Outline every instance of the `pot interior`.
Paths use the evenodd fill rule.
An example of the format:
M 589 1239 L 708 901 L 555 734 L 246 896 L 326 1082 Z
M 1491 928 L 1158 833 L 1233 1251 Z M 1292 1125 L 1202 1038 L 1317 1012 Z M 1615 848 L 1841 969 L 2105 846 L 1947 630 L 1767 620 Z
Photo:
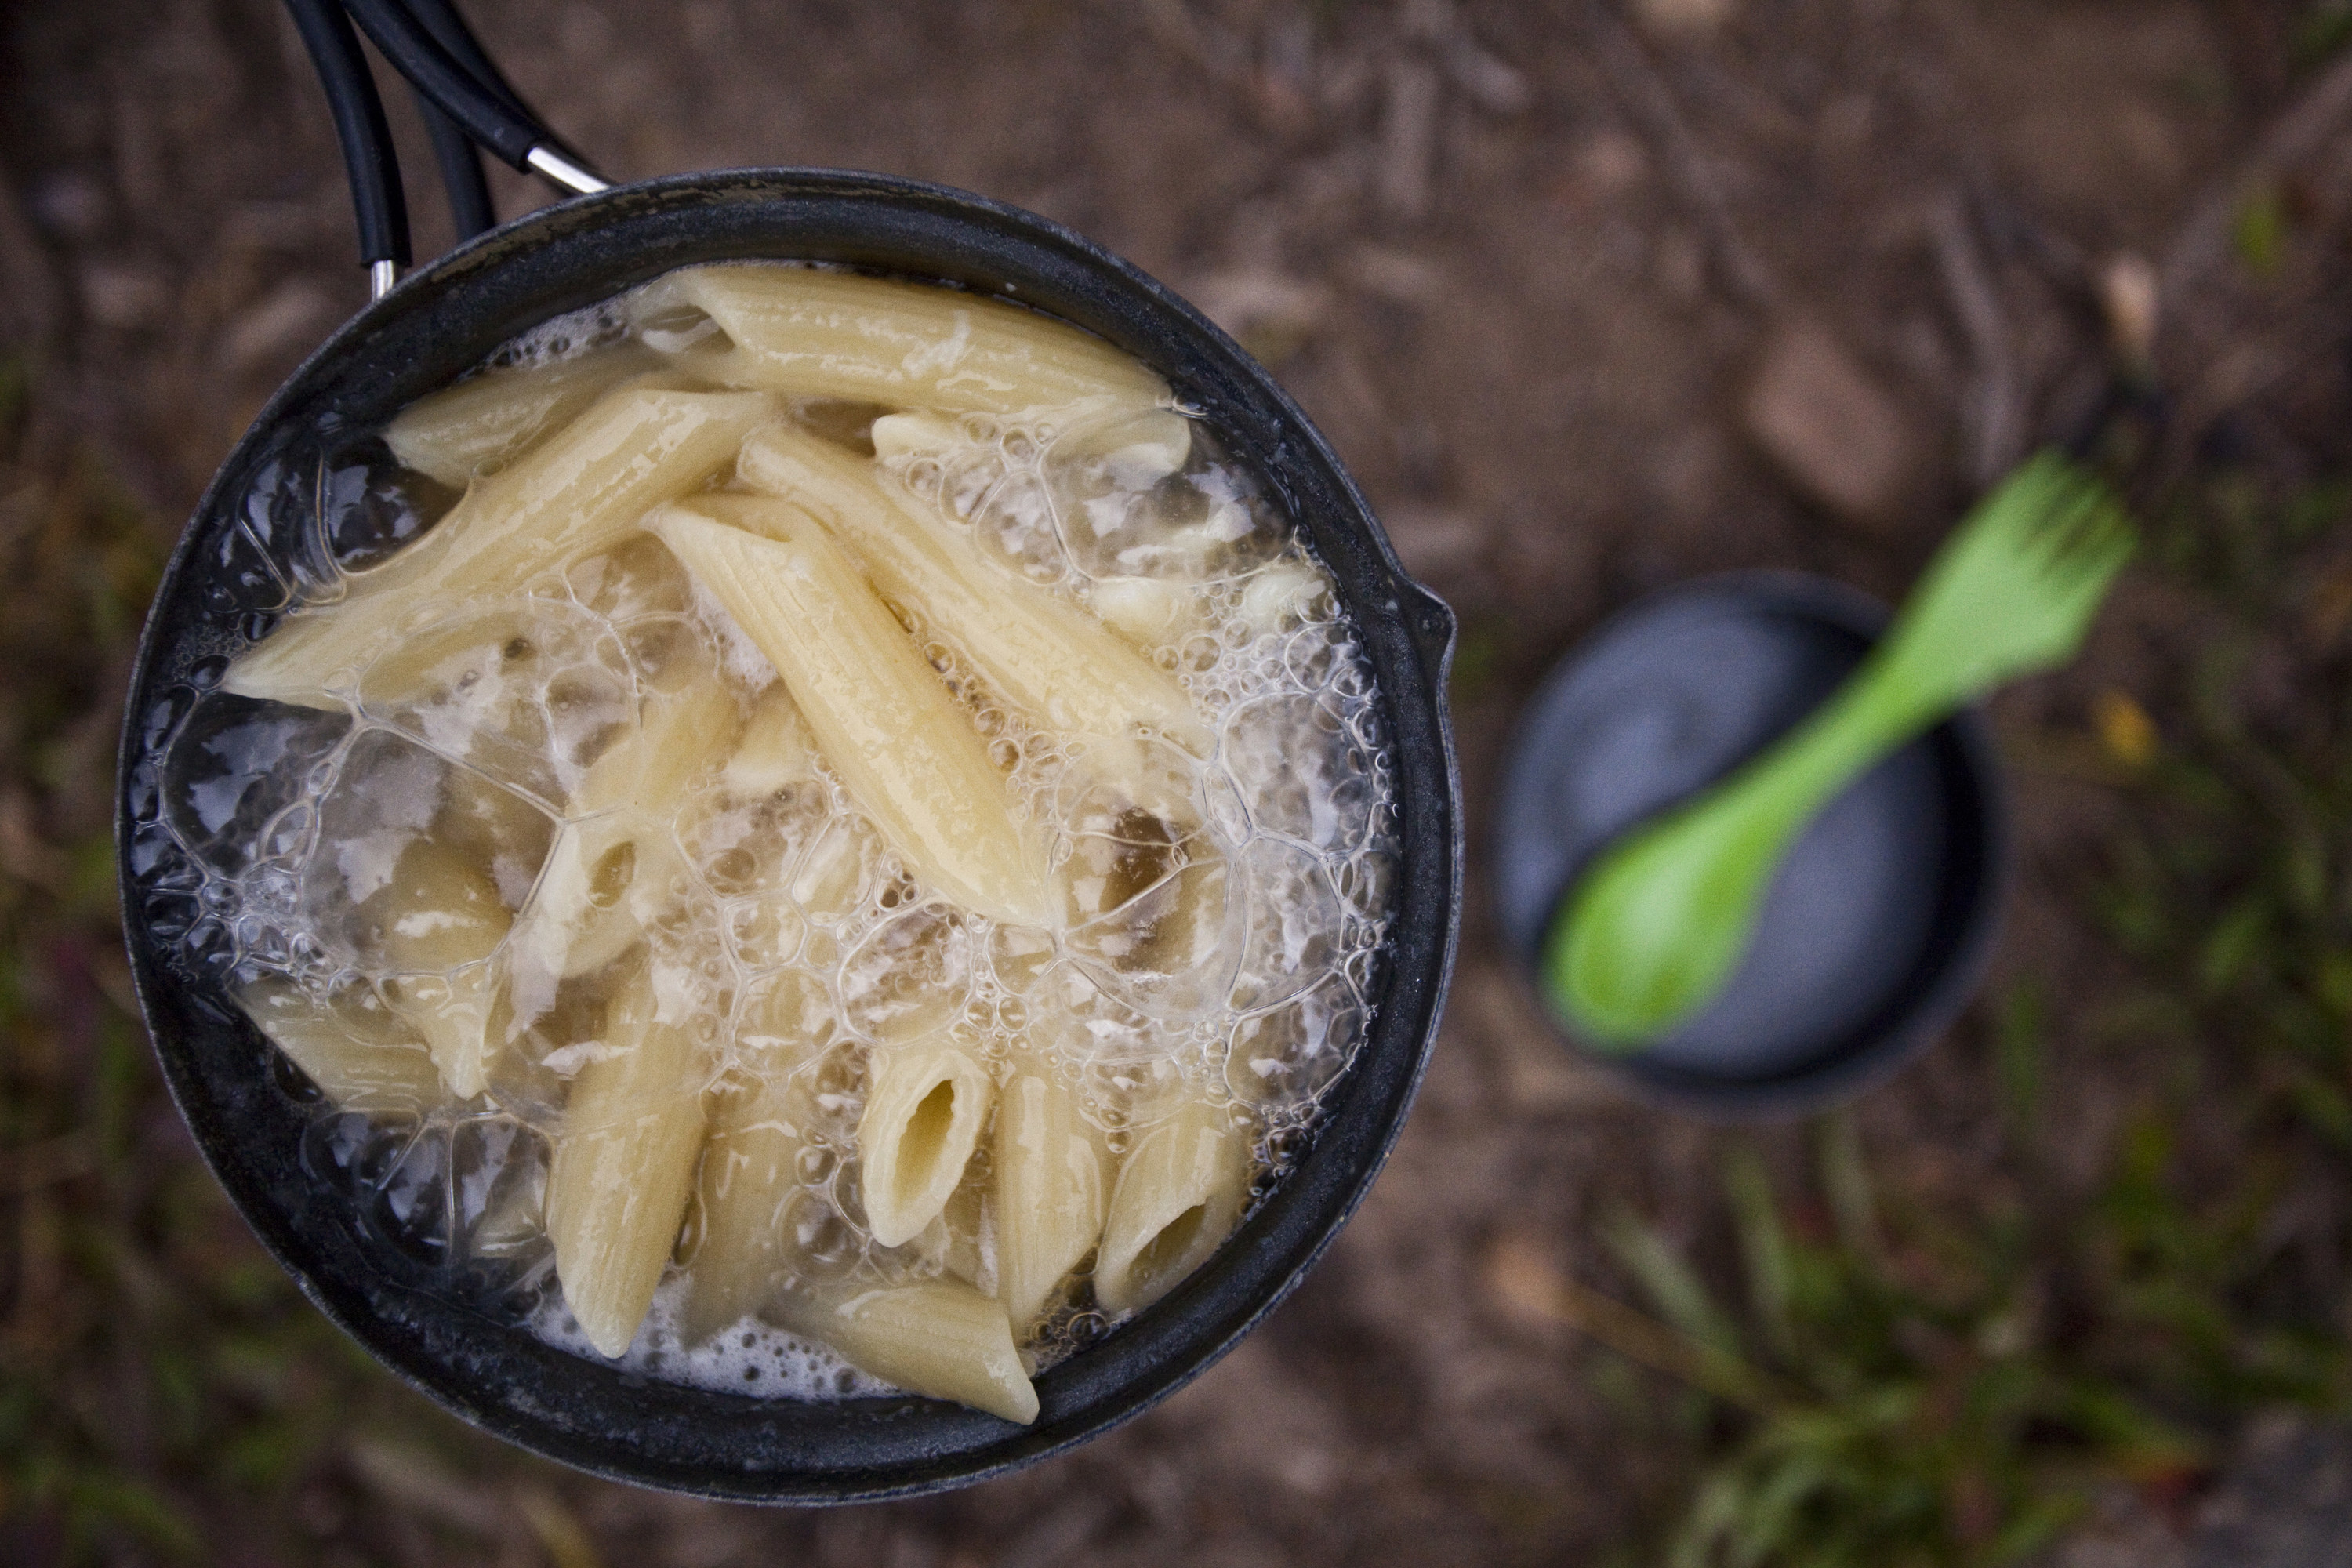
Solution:
M 324 1311 L 385 1363 L 456 1414 L 520 1445 L 588 1470 L 669 1489 L 760 1501 L 837 1501 L 939 1490 L 1048 1456 L 1140 1411 L 1206 1367 L 1293 1287 L 1363 1195 L 1401 1127 L 1433 1039 L 1454 942 L 1459 890 L 1459 798 L 1443 699 L 1452 614 L 1403 574 L 1372 515 L 1318 435 L 1268 376 L 1223 333 L 1145 275 L 1044 219 L 960 193 L 870 175 L 755 170 L 629 186 L 531 215 L 422 269 L 337 332 L 283 387 L 215 477 L 174 554 L 142 639 L 126 719 L 117 815 L 126 931 L 142 1005 L 168 1082 L 201 1150 L 259 1237 Z M 907 1397 L 824 1404 L 756 1399 L 648 1380 L 565 1354 L 451 1290 L 448 1276 L 372 1240 L 317 1173 L 331 1162 L 274 1049 L 229 1000 L 176 842 L 158 824 L 156 751 L 235 653 L 268 630 L 299 573 L 276 521 L 247 506 L 258 489 L 312 486 L 348 434 L 376 429 L 400 406 L 455 378 L 523 331 L 682 265 L 758 257 L 835 263 L 999 294 L 1085 326 L 1157 369 L 1267 486 L 1330 572 L 1373 669 L 1393 750 L 1399 858 L 1386 984 L 1359 1056 L 1327 1101 L 1310 1149 L 1213 1259 L 1169 1297 L 1037 1380 L 1043 1412 L 1028 1428 L 942 1402 Z

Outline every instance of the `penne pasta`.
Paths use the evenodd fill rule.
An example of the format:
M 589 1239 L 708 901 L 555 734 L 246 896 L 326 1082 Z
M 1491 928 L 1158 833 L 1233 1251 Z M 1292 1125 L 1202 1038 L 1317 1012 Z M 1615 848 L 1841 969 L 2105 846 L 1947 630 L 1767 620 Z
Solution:
M 705 1130 L 700 1060 L 686 1021 L 659 1017 L 654 965 L 639 963 L 609 1005 L 603 1054 L 584 1065 L 574 1079 L 550 1166 L 546 1208 L 558 1273 L 567 1302 L 591 1344 L 607 1358 L 622 1355 L 634 1339 L 680 1232 Z
M 694 685 L 676 696 L 649 698 L 641 704 L 639 722 L 598 755 L 572 795 L 569 815 L 578 819 L 561 830 L 530 901 L 516 924 L 508 961 L 516 1029 L 526 1026 L 551 1005 L 560 982 L 598 970 L 621 956 L 672 897 L 671 888 L 685 867 L 667 816 L 691 780 L 733 749 L 740 717 L 727 688 L 713 681 Z
M 957 1401 L 1024 1425 L 1035 1421 L 1040 1405 L 1013 1341 L 1004 1306 L 997 1300 L 961 1282 L 933 1281 L 870 1290 L 836 1300 L 820 1300 L 796 1293 L 781 1298 L 777 1313 L 788 1328 L 830 1345 L 860 1369 L 917 1394 Z
M 665 508 L 653 527 L 777 668 L 828 763 L 918 875 L 971 910 L 1017 923 L 1042 924 L 1049 906 L 1035 851 L 1013 819 L 1006 780 L 991 763 L 979 735 L 894 618 L 816 524 L 793 509 L 772 502 L 762 538 L 685 506 Z
M 1192 420 L 1170 408 L 1142 411 L 1120 410 L 1064 428 L 1049 448 L 1052 463 L 1100 462 L 1118 465 L 1121 478 L 1131 488 L 1143 488 L 1182 468 L 1192 453 Z M 879 461 L 927 458 L 950 463 L 995 456 L 993 468 L 998 475 L 1005 469 L 1002 455 L 968 433 L 960 420 L 929 411 L 908 411 L 876 418 L 868 433 Z
M 630 343 L 529 367 L 489 369 L 405 408 L 385 429 L 384 438 L 397 462 L 461 491 L 479 476 L 515 459 L 546 435 L 572 420 L 614 384 L 660 365 L 659 356 Z
M 359 906 L 361 946 L 393 973 L 385 989 L 398 1015 L 424 1038 L 450 1095 L 470 1100 L 486 1087 L 488 1023 L 496 988 L 488 961 L 509 931 L 513 920 L 488 870 L 439 839 L 417 837 L 404 847 L 390 879 Z
M 900 489 L 886 489 L 868 464 L 810 434 L 779 423 L 757 432 L 746 443 L 737 471 L 745 484 L 793 501 L 819 517 L 862 563 L 883 595 L 967 652 L 997 691 L 1056 729 L 1105 736 L 1128 736 L 1139 724 L 1158 729 L 1199 756 L 1213 743 L 1183 688 L 1076 605 L 1046 589 L 986 565 L 968 539 Z M 748 514 L 743 526 L 757 526 L 757 514 Z
M 1311 620 L 1328 618 L 1330 611 L 1329 585 L 1320 574 L 1303 562 L 1288 561 L 1268 565 L 1244 581 L 1239 612 L 1245 622 L 1262 636 L 1277 635 Z
M 425 607 L 489 588 L 506 588 L 616 542 L 652 508 L 691 490 L 735 457 L 744 435 L 775 412 L 770 399 L 755 394 L 699 394 L 636 389 L 610 394 L 520 461 L 475 486 L 439 523 L 382 566 L 353 580 L 350 594 L 329 613 L 296 615 L 232 664 L 223 687 L 236 694 L 319 707 L 335 706 L 326 694 L 395 643 L 403 627 Z
M 1139 651 L 1175 646 L 1202 627 L 1199 610 L 1192 595 L 1181 585 L 1158 578 L 1119 577 L 1098 580 L 1090 590 L 1088 604 L 1095 615 Z
M 1038 1318 L 1065 1279 L 1101 1238 L 1105 1212 L 1104 1157 L 1097 1134 L 1077 1112 L 1075 1095 L 1056 1077 L 1024 1065 L 1000 1093 L 992 1148 L 997 1199 L 995 1209 L 999 1295 L 1015 1326 L 1024 1328 Z
M 1249 1157 L 1246 1139 L 1226 1109 L 1195 1101 L 1144 1133 L 1124 1161 L 1110 1202 L 1093 1279 L 1097 1301 L 1113 1312 L 1141 1309 L 1164 1297 L 1213 1252 L 1237 1223 L 1248 1194 Z
M 994 1212 L 996 1206 L 990 1184 L 984 1179 L 972 1179 L 969 1176 L 951 1196 L 940 1220 L 947 1234 L 943 1265 L 947 1273 L 992 1295 L 997 1294 Z
M 695 1183 L 698 1223 L 681 1328 L 686 1343 L 698 1343 L 759 1310 L 774 1295 L 784 1277 L 786 1205 L 797 1188 L 795 1164 L 803 1145 L 804 1111 L 781 1062 L 751 1078 L 724 1084 L 709 1097 L 709 1130 Z
M 815 753 L 805 725 L 782 682 L 776 682 L 761 694 L 725 766 L 724 783 L 730 794 L 746 798 L 763 797 L 813 777 Z
M 439 1072 L 422 1038 L 366 986 L 352 986 L 326 1000 L 317 999 L 290 983 L 262 979 L 239 992 L 238 1005 L 263 1032 L 319 1089 L 339 1110 L 382 1115 L 413 1115 L 434 1107 L 444 1097 Z
M 697 309 L 717 322 L 735 347 L 715 375 L 784 395 L 999 414 L 1050 405 L 1096 403 L 1106 408 L 1155 408 L 1170 396 L 1165 382 L 1107 342 L 1064 322 L 1001 300 L 929 286 L 792 266 L 715 265 L 676 271 L 636 291 L 630 307 L 639 322 Z
M 246 618 L 235 553 L 200 563 L 223 624 L 268 626 L 156 747 L 161 824 L 188 854 L 200 912 L 236 935 L 236 995 L 312 1114 L 338 1107 L 394 1123 L 330 1122 L 337 1164 L 396 1158 L 402 1184 L 367 1213 L 384 1241 L 437 1247 L 457 1300 L 473 1291 L 552 1347 L 651 1378 L 781 1400 L 865 1391 L 815 1341 L 900 1388 L 1034 1422 L 1037 1374 L 1176 1291 L 1241 1225 L 1264 1139 L 1306 1132 L 1361 1037 L 1391 910 L 1396 820 L 1378 682 L 1334 584 L 1254 459 L 1258 438 L 1180 407 L 1160 375 L 1082 331 L 1003 300 L 802 265 L 688 267 L 530 331 L 467 379 L 332 441 L 379 455 L 318 496 L 335 550 L 287 616 Z M 236 513 L 280 543 L 289 473 L 261 468 Z
M 673 696 L 648 698 L 641 706 L 638 725 L 596 758 L 572 795 L 568 815 L 583 817 L 612 810 L 657 811 L 671 805 L 684 795 L 688 784 L 708 767 L 735 752 L 742 720 L 734 697 L 724 685 L 713 680 L 695 684 Z
M 877 1244 L 889 1247 L 909 1242 L 943 1212 L 957 1189 L 986 1124 L 995 1086 L 985 1070 L 944 1036 L 931 1042 L 875 1046 L 869 1058 L 867 1096 L 857 1135 L 862 1156 L 862 1195 L 869 1229 Z

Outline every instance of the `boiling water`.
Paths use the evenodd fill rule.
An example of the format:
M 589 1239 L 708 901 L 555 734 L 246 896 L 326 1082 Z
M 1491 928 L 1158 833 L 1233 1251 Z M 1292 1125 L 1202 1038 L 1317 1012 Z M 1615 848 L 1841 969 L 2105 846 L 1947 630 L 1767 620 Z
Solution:
M 667 912 L 646 927 L 665 1002 L 696 1018 L 711 1083 L 789 1072 L 804 1136 L 786 1220 L 797 1277 L 888 1284 L 950 1274 L 994 1289 L 986 1140 L 947 1215 L 905 1246 L 880 1247 L 866 1230 L 856 1184 L 866 1052 L 879 1032 L 947 1031 L 984 1064 L 1045 1051 L 1115 1154 L 1129 1147 L 1158 1086 L 1228 1105 L 1253 1128 L 1261 1197 L 1310 1136 L 1318 1103 L 1360 1045 L 1381 993 L 1394 852 L 1392 784 L 1370 669 L 1318 563 L 1252 479 L 1196 426 L 1190 459 L 1173 474 L 1050 424 L 972 418 L 944 445 L 885 464 L 898 483 L 950 516 L 1005 568 L 1093 608 L 1180 681 L 1216 742 L 1206 757 L 1150 739 L 1115 757 L 999 704 L 953 642 L 904 616 L 1008 774 L 1020 816 L 1048 843 L 1060 917 L 1050 928 L 1007 927 L 947 904 L 908 870 L 821 763 L 785 781 L 709 769 L 667 822 Z M 584 769 L 683 681 L 724 680 L 747 712 L 774 671 L 660 547 L 645 538 L 495 599 L 459 605 L 403 646 L 446 651 L 423 695 L 379 696 L 366 674 L 319 710 L 249 700 L 217 690 L 226 658 L 201 660 L 146 721 L 131 853 L 154 930 L 196 978 L 239 991 L 271 984 L 353 1016 L 465 987 L 469 973 L 397 972 L 371 902 L 420 838 L 457 847 L 508 910 L 527 917 Z M 591 1354 L 562 1306 L 538 1212 L 569 1076 L 596 1052 L 595 983 L 549 981 L 530 996 L 518 972 L 488 1092 L 463 1105 L 434 1092 L 361 1116 L 336 1110 L 286 1068 L 281 1082 L 316 1105 L 305 1157 L 315 1177 L 349 1192 L 376 1242 L 451 1268 L 551 1343 Z M 289 605 L 332 603 L 350 576 L 427 525 L 439 496 L 364 445 L 310 467 L 291 458 L 268 468 L 222 549 L 222 615 L 250 638 Z M 677 1318 L 695 1237 L 691 1236 L 627 1360 L 650 1374 L 736 1391 L 832 1398 L 879 1387 L 828 1352 L 752 1321 L 689 1347 Z M 494 362 L 530 364 L 614 350 L 626 317 L 609 305 L 538 329 Z M 1107 1329 L 1082 1285 L 1031 1349 L 1046 1363 Z M 860 446 L 874 411 L 810 404 L 796 412 L 812 429 Z M 509 943 L 487 961 L 494 974 L 518 967 Z

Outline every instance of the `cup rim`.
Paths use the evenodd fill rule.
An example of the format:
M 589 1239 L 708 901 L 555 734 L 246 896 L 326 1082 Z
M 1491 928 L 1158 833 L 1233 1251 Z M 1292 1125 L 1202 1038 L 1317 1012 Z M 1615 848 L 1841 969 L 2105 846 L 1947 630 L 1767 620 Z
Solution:
M 1635 1096 L 1664 1109 L 1727 1122 L 1783 1120 L 1823 1110 L 1864 1091 L 1892 1076 L 1948 1027 L 1973 994 L 1990 959 L 2013 875 L 2010 797 L 1982 707 L 1970 704 L 1918 737 L 1937 754 L 1939 777 L 1969 807 L 1968 823 L 1947 822 L 1947 840 L 1973 839 L 1969 885 L 1937 962 L 1885 1026 L 1847 1047 L 1784 1072 L 1758 1076 L 1714 1075 L 1590 1048 L 1550 1016 L 1523 942 L 1509 938 L 1515 975 L 1559 1040 L 1582 1058 L 1606 1068 Z M 1531 744 L 1538 717 L 1599 654 L 1671 615 L 1714 609 L 1746 612 L 1761 609 L 1802 618 L 1872 644 L 1893 618 L 1888 605 L 1853 585 L 1813 574 L 1777 568 L 1707 574 L 1664 588 L 1614 611 L 1560 656 L 1520 710 L 1505 751 L 1505 789 Z M 1498 812 L 1493 853 L 1510 855 L 1513 822 Z M 1497 888 L 1498 921 L 1507 931 L 1518 921 L 1502 903 Z

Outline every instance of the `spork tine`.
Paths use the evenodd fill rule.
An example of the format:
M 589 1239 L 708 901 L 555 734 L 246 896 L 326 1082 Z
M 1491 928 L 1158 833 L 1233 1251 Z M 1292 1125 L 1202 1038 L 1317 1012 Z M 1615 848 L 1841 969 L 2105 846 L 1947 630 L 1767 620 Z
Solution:
M 1759 905 L 1784 856 L 1811 820 L 1851 782 L 1914 737 L 2003 681 L 2060 665 L 2074 654 L 2137 538 L 2119 504 L 2104 483 L 2057 453 L 2042 453 L 2021 467 L 1963 522 L 1936 558 L 1888 634 L 1845 685 L 1789 735 L 1709 790 L 1619 840 L 1580 879 L 1546 938 L 1541 983 L 1550 1003 L 1581 1036 L 1601 1047 L 1634 1050 L 1696 1011 L 1729 979 L 1749 944 Z

